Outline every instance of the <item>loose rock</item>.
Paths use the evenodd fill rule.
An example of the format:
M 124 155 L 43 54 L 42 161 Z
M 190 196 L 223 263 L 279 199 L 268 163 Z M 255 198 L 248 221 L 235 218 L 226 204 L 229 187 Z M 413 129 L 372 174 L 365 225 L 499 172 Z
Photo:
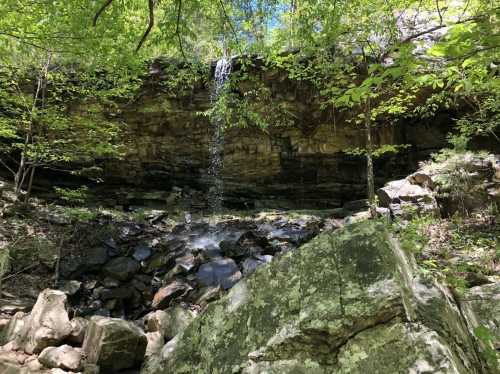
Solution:
M 145 334 L 136 326 L 132 323 L 121 319 L 101 317 L 93 317 L 90 321 L 85 338 L 83 346 L 83 351 L 87 358 L 87 363 L 99 365 L 102 373 L 113 373 L 121 370 L 135 367 L 143 360 L 147 344 L 147 339 Z

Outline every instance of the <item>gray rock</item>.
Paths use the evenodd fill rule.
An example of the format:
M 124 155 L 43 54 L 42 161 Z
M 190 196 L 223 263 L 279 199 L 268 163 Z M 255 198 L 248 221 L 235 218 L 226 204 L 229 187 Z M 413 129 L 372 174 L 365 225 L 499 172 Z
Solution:
M 133 258 L 138 261 L 143 261 L 149 258 L 152 254 L 152 249 L 148 246 L 147 246 L 143 244 L 136 246 L 132 255 Z
M 74 348 L 68 345 L 64 345 L 59 347 L 48 347 L 43 350 L 40 354 L 38 358 L 39 362 L 46 367 L 51 368 L 58 368 L 66 370 L 75 371 L 79 371 L 82 367 L 82 358 L 81 349 Z
M 191 253 L 188 253 L 180 257 L 176 258 L 175 263 L 186 272 L 188 272 L 194 269 L 198 264 L 197 258 Z
M 83 343 L 85 335 L 86 330 L 88 326 L 89 321 L 87 319 L 80 317 L 75 317 L 70 321 L 72 328 L 70 335 L 68 339 L 70 342 L 75 344 L 80 345 Z
M 125 281 L 131 279 L 140 269 L 140 264 L 136 261 L 130 258 L 126 257 L 117 257 L 108 262 L 104 268 L 104 273 L 109 276 L 121 281 Z
M 206 307 L 209 302 L 219 299 L 222 295 L 222 290 L 220 286 L 210 286 L 206 287 L 202 287 L 201 289 L 197 290 L 192 299 L 195 305 L 199 305 L 202 307 Z
M 152 309 L 160 309 L 167 308 L 172 300 L 178 297 L 184 296 L 188 292 L 193 288 L 187 283 L 181 280 L 174 280 L 166 286 L 159 289 L 154 296 L 152 303 Z
M 87 358 L 87 364 L 94 364 L 100 366 L 102 373 L 113 373 L 117 371 L 134 367 L 143 361 L 147 345 L 147 339 L 145 334 L 136 326 L 132 323 L 121 319 L 100 317 L 93 317 L 90 321 L 85 338 L 83 346 L 83 351 Z
M 0 336 L 0 345 L 3 345 L 15 340 L 23 330 L 23 328 L 28 316 L 23 312 L 17 312 L 10 320 L 8 324 L 2 329 Z
M 113 278 L 109 277 L 105 277 L 102 281 L 103 286 L 107 288 L 112 288 L 119 287 L 121 283 L 117 280 Z
M 30 314 L 26 319 L 22 330 L 16 340 L 19 347 L 29 354 L 38 353 L 47 347 L 56 345 L 61 342 L 70 335 L 72 328 L 68 315 L 67 308 L 67 296 L 61 291 L 47 289 L 41 292 L 34 307 Z
M 500 351 L 500 282 L 474 287 L 469 290 L 462 296 L 461 301 L 462 309 L 469 323 L 471 332 L 476 338 L 482 354 L 489 367 L 492 372 L 500 371 L 500 356 L 497 352 L 497 358 L 495 363 L 495 351 Z
M 84 262 L 88 267 L 93 268 L 100 265 L 104 265 L 108 260 L 108 250 L 106 247 L 102 246 L 96 246 L 98 247 L 93 247 L 87 250 L 85 255 Z
M 145 319 L 145 327 L 148 332 L 160 332 L 165 339 L 169 340 L 186 329 L 196 316 L 196 314 L 190 310 L 179 306 L 175 306 L 164 310 L 158 310 L 147 315 Z
M 197 278 L 203 285 L 210 286 L 215 286 L 220 285 L 225 289 L 229 289 L 241 279 L 242 275 L 234 260 L 227 258 L 222 258 L 220 259 L 216 259 L 208 263 L 201 265 L 197 273 Z
M 241 264 L 243 276 L 247 276 L 251 274 L 259 267 L 266 264 L 265 262 L 252 258 L 246 258 Z
M 163 335 L 159 332 L 147 332 L 146 335 L 148 342 L 145 354 L 146 359 L 147 357 L 158 355 L 162 348 L 165 343 L 165 341 Z
M 80 282 L 76 280 L 71 280 L 63 283 L 59 290 L 63 291 L 66 294 L 70 296 L 74 295 L 78 292 L 79 292 L 82 286 L 82 282 Z

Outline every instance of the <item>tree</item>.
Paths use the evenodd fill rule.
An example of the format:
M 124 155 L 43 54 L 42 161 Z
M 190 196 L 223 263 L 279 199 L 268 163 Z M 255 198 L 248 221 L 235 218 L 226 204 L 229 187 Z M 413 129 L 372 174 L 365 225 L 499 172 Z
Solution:
M 71 83 L 71 70 L 68 65 L 78 62 L 78 67 L 85 77 L 85 64 L 80 63 L 83 49 L 98 45 L 105 51 L 106 43 L 99 44 L 82 26 L 82 21 L 78 19 L 82 14 L 89 15 L 88 11 L 76 2 L 70 2 L 65 6 L 49 1 L 30 4 L 14 1 L 4 1 L 0 6 L 0 11 L 4 15 L 0 21 L 0 102 L 0 136 L 3 140 L 0 155 L 0 162 L 13 176 L 16 196 L 20 196 L 22 188 L 26 188 L 25 201 L 29 198 L 37 167 L 51 168 L 66 171 L 68 162 L 85 163 L 96 157 L 116 156 L 120 153 L 118 143 L 118 125 L 98 116 L 77 116 L 69 117 L 68 108 L 72 100 L 97 98 L 105 93 L 83 87 L 82 82 Z

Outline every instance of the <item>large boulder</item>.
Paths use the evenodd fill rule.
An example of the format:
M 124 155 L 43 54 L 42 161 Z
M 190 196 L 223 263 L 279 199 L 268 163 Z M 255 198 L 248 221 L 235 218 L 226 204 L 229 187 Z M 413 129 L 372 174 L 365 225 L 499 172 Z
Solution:
M 92 318 L 87 329 L 83 346 L 83 351 L 87 359 L 86 363 L 98 365 L 103 373 L 114 373 L 121 370 L 135 367 L 143 361 L 147 344 L 147 338 L 143 331 L 132 323 L 121 319 L 96 316 Z
M 483 373 L 483 363 L 475 352 L 473 339 L 451 294 L 439 284 L 415 271 L 415 264 L 407 254 L 402 252 L 381 223 L 365 222 L 351 225 L 338 231 L 324 233 L 296 251 L 286 253 L 268 266 L 260 268 L 251 276 L 235 285 L 224 298 L 209 305 L 205 313 L 193 321 L 186 330 L 166 345 L 158 357 L 152 357 L 143 370 L 147 374 L 228 373 L 262 374 L 267 373 L 319 373 L 451 373 L 474 374 Z
M 405 207 L 413 207 L 422 212 L 438 213 L 438 208 L 434 193 L 426 184 L 422 185 L 417 184 L 414 178 L 408 178 L 392 181 L 388 183 L 376 192 L 382 207 L 390 208 L 393 214 L 398 215 L 404 214 Z
M 39 294 L 37 301 L 30 314 L 25 320 L 23 327 L 16 339 L 16 345 L 27 353 L 30 354 L 41 352 L 44 348 L 57 345 L 70 335 L 72 328 L 69 318 L 67 308 L 67 297 L 64 292 L 57 290 L 46 289 Z
M 461 297 L 461 306 L 464 313 L 469 322 L 470 330 L 477 338 L 481 351 L 491 370 L 500 372 L 500 282 L 488 284 L 471 288 Z

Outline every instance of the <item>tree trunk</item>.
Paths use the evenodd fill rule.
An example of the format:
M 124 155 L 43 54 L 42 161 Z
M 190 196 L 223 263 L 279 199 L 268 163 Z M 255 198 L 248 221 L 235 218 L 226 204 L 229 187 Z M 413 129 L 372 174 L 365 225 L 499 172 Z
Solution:
M 365 119 L 366 141 L 367 176 L 367 189 L 370 214 L 372 218 L 376 218 L 376 209 L 375 190 L 374 181 L 373 158 L 373 149 L 371 129 L 371 112 L 370 99 L 368 96 L 365 106 Z
M 34 164 L 31 168 L 30 173 L 30 175 L 26 192 L 25 199 L 24 203 L 28 203 L 30 197 L 33 184 L 34 177 L 35 173 L 36 166 Z

